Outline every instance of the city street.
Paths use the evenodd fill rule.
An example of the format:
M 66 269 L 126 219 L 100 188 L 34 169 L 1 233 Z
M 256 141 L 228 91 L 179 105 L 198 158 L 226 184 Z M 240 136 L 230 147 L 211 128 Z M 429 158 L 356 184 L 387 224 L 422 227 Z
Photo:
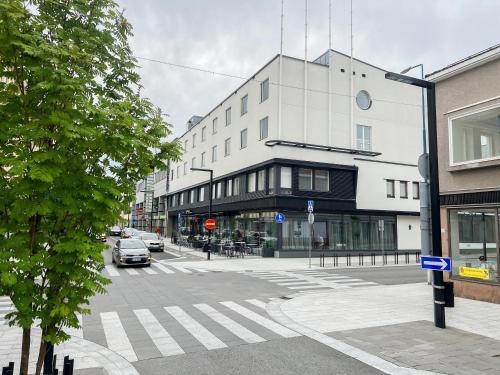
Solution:
M 256 373 L 275 374 L 329 374 L 336 373 L 377 374 L 377 370 L 274 322 L 265 310 L 265 305 L 275 299 L 295 293 L 332 289 L 345 289 L 388 284 L 414 283 L 424 281 L 426 276 L 417 266 L 363 269 L 315 270 L 311 272 L 305 263 L 303 270 L 286 271 L 240 272 L 207 271 L 207 261 L 196 257 L 197 267 L 182 267 L 182 259 L 176 260 L 175 252 L 153 253 L 153 258 L 158 259 L 151 267 L 117 269 L 111 262 L 109 249 L 106 253 L 106 274 L 112 281 L 107 294 L 95 297 L 91 302 L 92 315 L 83 317 L 83 337 L 117 352 L 133 364 L 140 374 L 227 374 L 231 373 L 252 374 Z

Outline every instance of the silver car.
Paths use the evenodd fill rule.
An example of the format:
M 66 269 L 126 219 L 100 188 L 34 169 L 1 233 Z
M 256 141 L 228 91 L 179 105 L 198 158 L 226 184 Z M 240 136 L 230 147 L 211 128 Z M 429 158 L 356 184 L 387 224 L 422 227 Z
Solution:
M 144 241 L 147 247 L 150 251 L 163 251 L 164 249 L 164 244 L 161 240 L 157 234 L 151 233 L 141 233 L 140 235 L 140 239 Z
M 119 267 L 127 265 L 142 265 L 151 266 L 151 254 L 143 240 L 137 239 L 119 239 L 116 243 L 112 250 L 112 262 L 116 264 Z

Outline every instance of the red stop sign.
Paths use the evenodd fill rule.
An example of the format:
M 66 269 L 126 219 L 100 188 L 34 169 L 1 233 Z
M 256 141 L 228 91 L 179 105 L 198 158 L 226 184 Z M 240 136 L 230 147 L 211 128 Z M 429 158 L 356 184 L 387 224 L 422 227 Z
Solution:
M 205 228 L 209 230 L 215 229 L 216 225 L 216 220 L 214 219 L 207 219 L 204 224 Z

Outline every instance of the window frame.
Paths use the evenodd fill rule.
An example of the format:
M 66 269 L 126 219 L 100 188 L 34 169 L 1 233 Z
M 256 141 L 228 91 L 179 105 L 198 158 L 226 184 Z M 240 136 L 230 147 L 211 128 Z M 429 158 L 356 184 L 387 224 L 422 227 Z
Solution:
M 260 141 L 269 137 L 269 116 L 267 116 L 259 120 L 259 141 Z M 265 121 L 266 127 L 265 125 L 266 133 L 264 137 L 263 135 L 263 130 L 262 132 L 263 126 L 262 127 L 263 121 Z
M 183 174 L 186 175 L 187 175 L 187 163 L 188 165 L 187 160 L 185 163 L 184 161 L 183 168 Z
M 227 138 L 226 138 L 224 142 L 224 148 L 225 148 L 224 152 L 224 156 L 227 157 L 231 155 L 231 137 Z
M 232 195 L 235 196 L 239 196 L 240 194 L 240 180 L 241 182 L 240 176 L 235 176 L 237 177 L 233 177 L 232 181 L 233 181 Z
M 196 148 L 196 142 L 197 134 L 195 133 L 193 134 L 192 135 L 192 147 L 193 149 Z
M 240 106 L 241 104 L 241 109 L 240 116 L 242 116 L 248 113 L 248 94 L 245 94 L 242 98 L 241 96 Z
M 385 179 L 386 183 L 386 197 L 389 198 L 395 198 L 395 180 L 393 179 Z M 389 190 L 388 187 L 390 183 L 392 187 L 392 194 L 389 194 Z
M 226 186 L 225 192 L 225 196 L 227 197 L 231 197 L 233 194 L 233 179 L 227 179 L 225 183 L 225 188 Z
M 205 198 L 205 186 L 202 186 L 197 189 L 198 191 L 198 202 L 204 202 Z
M 217 145 L 213 145 L 215 146 L 212 146 L 212 153 L 211 157 L 212 163 L 216 162 L 217 160 L 217 147 L 218 149 Z
M 196 157 L 192 157 L 191 164 L 191 168 L 195 168 L 196 167 L 195 163 L 196 165 Z
M 215 117 L 212 121 L 212 134 L 217 134 L 218 121 L 218 117 Z
M 231 107 L 227 107 L 225 111 L 225 125 L 226 127 L 230 125 L 231 125 L 232 119 L 232 111 Z
M 206 166 L 206 153 L 205 151 L 201 153 L 200 164 L 200 165 L 202 168 Z
M 266 189 L 266 169 L 260 169 L 257 171 L 257 175 L 256 180 L 257 178 L 257 184 L 256 191 L 265 191 Z
M 408 181 L 401 181 L 400 179 L 399 184 L 399 198 L 402 199 L 408 199 Z M 405 195 L 402 194 L 402 188 L 404 185 Z
M 356 148 L 357 150 L 366 151 L 372 151 L 373 147 L 372 134 L 373 136 L 372 126 L 360 124 L 356 124 Z M 366 130 L 369 130 L 369 135 L 368 144 L 368 148 L 366 143 L 367 143 L 365 138 Z M 358 137 L 358 129 L 362 129 L 362 137 L 360 140 Z M 362 147 L 358 147 L 358 146 L 361 140 Z
M 326 169 L 313 169 L 313 191 L 318 192 L 323 192 L 325 193 L 330 192 L 330 170 Z M 326 172 L 326 185 L 327 189 L 325 190 L 318 190 L 316 180 L 317 172 Z
M 248 140 L 248 130 L 247 128 L 240 130 L 240 149 L 242 149 L 247 148 Z M 244 134 L 244 138 L 243 137 Z M 244 139 L 244 143 L 243 140 Z
M 257 173 L 258 172 L 254 171 L 247 174 L 247 178 L 246 189 L 247 193 L 253 193 L 257 191 L 256 188 L 257 190 L 256 182 L 257 184 Z M 253 186 L 251 189 L 250 179 L 251 181 L 250 176 L 254 175 L 253 176 Z
M 312 168 L 305 168 L 301 167 L 297 169 L 298 183 L 297 189 L 300 191 L 313 191 L 313 187 L 314 187 L 313 183 L 314 179 L 314 173 Z M 310 172 L 310 188 L 302 188 L 301 185 L 300 180 L 301 182 L 301 178 L 300 176 L 301 170 Z
M 292 167 L 288 166 L 280 166 L 280 190 L 284 189 L 289 190 L 291 190 L 293 186 L 293 171 Z M 284 174 L 284 170 L 290 171 L 289 172 L 289 186 L 283 186 L 284 177 L 283 179 Z
M 201 132 L 201 142 L 205 142 L 206 140 L 206 131 L 207 127 L 206 125 L 202 127 Z
M 420 183 L 415 181 L 413 181 L 412 184 L 412 196 L 414 200 L 419 200 L 420 198 Z M 415 192 L 417 192 L 416 196 L 415 193 Z M 416 190 L 415 188 L 416 186 Z
M 269 78 L 267 78 L 261 82 L 260 87 L 260 103 L 262 103 L 268 99 L 270 95 L 270 91 Z M 264 95 L 267 94 L 267 96 Z

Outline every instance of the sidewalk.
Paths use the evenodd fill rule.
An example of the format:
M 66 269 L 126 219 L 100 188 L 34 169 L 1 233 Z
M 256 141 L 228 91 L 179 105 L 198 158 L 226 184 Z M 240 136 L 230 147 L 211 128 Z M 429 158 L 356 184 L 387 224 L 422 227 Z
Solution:
M 277 321 L 308 336 L 382 370 L 392 374 L 408 374 L 411 369 L 446 374 L 474 375 L 485 374 L 500 374 L 500 305 L 459 298 L 455 298 L 455 308 L 446 308 L 446 317 L 447 329 L 435 328 L 433 320 L 432 288 L 425 284 L 407 284 L 405 285 L 376 286 L 346 290 L 337 290 L 296 295 L 287 301 L 279 300 L 271 302 L 267 307 L 268 313 Z

